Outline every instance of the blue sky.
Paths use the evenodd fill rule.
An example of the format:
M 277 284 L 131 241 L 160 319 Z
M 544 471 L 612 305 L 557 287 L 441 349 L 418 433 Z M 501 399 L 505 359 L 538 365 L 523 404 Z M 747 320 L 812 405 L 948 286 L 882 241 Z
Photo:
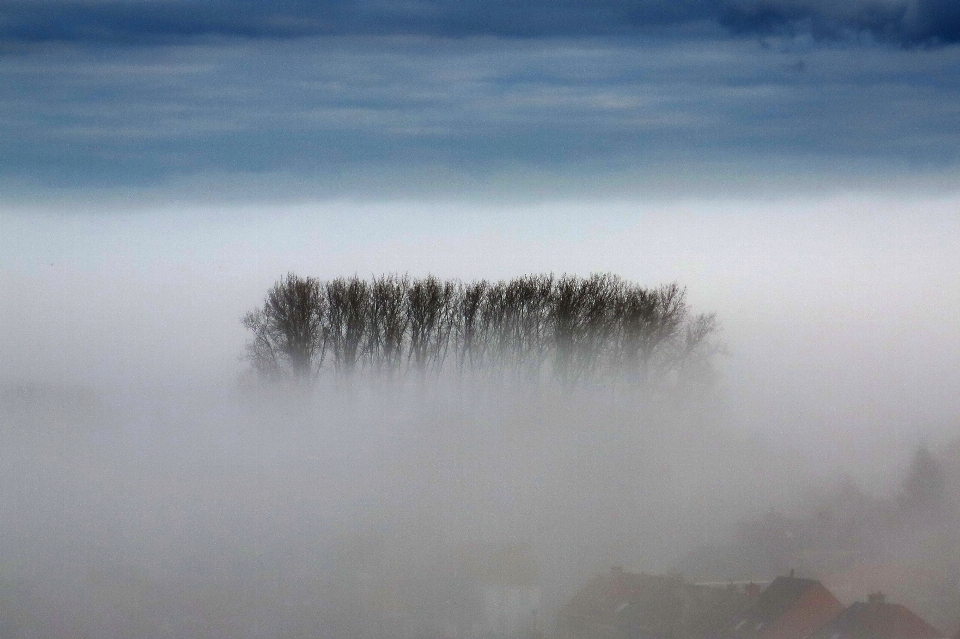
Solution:
M 614 272 L 650 285 L 675 280 L 687 285 L 697 309 L 718 312 L 729 348 L 728 381 L 747 427 L 836 436 L 850 455 L 862 439 L 950 432 L 958 419 L 956 358 L 960 352 L 960 228 L 960 5 L 946 0 L 682 0 L 671 2 L 309 2 L 85 0 L 0 0 L 0 359 L 8 363 L 1 378 L 29 377 L 111 384 L 163 384 L 162 380 L 235 379 L 245 338 L 238 319 L 288 269 L 321 277 L 394 271 L 457 277 L 508 277 L 523 272 Z

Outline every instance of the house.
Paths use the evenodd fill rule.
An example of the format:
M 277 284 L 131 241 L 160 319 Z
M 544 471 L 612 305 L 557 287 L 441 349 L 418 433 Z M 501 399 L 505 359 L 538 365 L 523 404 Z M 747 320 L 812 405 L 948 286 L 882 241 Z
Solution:
M 867 602 L 856 602 L 841 612 L 836 618 L 812 635 L 810 639 L 946 639 L 947 635 L 933 627 L 903 605 L 887 603 L 882 593 L 870 594 Z
M 779 576 L 761 593 L 751 605 L 729 619 L 726 625 L 718 634 L 719 639 L 806 639 L 837 616 L 843 609 L 843 605 L 817 580 L 794 577 L 792 570 L 789 576 Z
M 889 600 L 895 600 L 906 605 L 936 628 L 954 628 L 960 619 L 960 594 L 956 587 L 958 577 L 957 566 L 949 561 L 908 563 L 902 562 L 867 565 L 856 565 L 823 579 L 824 584 L 846 605 L 856 601 L 866 601 L 871 593 L 885 592 Z
M 740 609 L 750 601 L 748 595 L 733 588 L 708 586 L 685 583 L 681 577 L 627 572 L 616 566 L 610 572 L 595 576 L 561 609 L 559 631 L 563 639 L 701 639 L 702 629 L 716 625 L 718 619 L 726 619 L 732 611 Z
M 451 594 L 451 605 L 448 616 L 447 636 L 465 639 L 476 637 L 507 639 L 526 639 L 541 634 L 540 610 L 542 598 L 537 564 L 530 547 L 525 544 L 479 544 L 461 547 L 457 553 L 457 564 L 454 571 L 458 578 Z
M 705 608 L 692 625 L 688 634 L 691 639 L 718 639 L 730 620 L 736 616 L 754 602 L 762 591 L 762 586 L 757 581 L 741 582 L 731 582 L 724 584 L 708 584 L 716 586 L 723 586 L 728 592 L 737 593 L 743 592 L 742 596 L 727 597 Z

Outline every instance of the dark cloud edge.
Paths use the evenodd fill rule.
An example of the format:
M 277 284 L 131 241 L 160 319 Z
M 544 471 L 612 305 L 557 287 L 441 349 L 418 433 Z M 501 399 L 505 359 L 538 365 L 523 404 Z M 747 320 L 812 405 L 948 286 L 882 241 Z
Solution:
M 206 38 L 285 39 L 304 37 L 368 35 L 412 35 L 453 38 L 479 36 L 522 38 L 633 36 L 653 29 L 702 23 L 714 24 L 733 36 L 809 36 L 818 41 L 868 40 L 906 47 L 939 46 L 960 43 L 960 4 L 953 0 L 903 0 L 899 5 L 873 0 L 840 7 L 814 0 L 658 0 L 640 3 L 617 0 L 597 0 L 589 4 L 572 0 L 541 0 L 519 5 L 508 0 L 469 1 L 425 0 L 398 8 L 389 2 L 360 4 L 353 0 L 288 0 L 284 2 L 257 0 L 171 0 L 145 3 L 135 0 L 91 0 L 71 1 L 0 0 L 0 44 L 10 46 L 52 42 L 129 45 L 167 44 Z

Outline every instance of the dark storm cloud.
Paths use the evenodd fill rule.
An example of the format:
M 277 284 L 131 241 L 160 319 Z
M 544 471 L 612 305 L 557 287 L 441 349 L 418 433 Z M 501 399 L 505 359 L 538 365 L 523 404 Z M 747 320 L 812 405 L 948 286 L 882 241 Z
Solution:
M 88 41 L 112 43 L 165 42 L 194 38 L 225 36 L 257 38 L 281 38 L 322 35 L 397 34 L 454 37 L 485 35 L 502 37 L 601 36 L 631 36 L 652 28 L 689 25 L 720 26 L 731 32 L 745 34 L 785 34 L 808 33 L 820 38 L 866 37 L 905 45 L 954 43 L 960 41 L 960 6 L 953 0 L 856 0 L 840 3 L 815 0 L 658 0 L 643 2 L 620 0 L 542 0 L 520 3 L 510 0 L 429 0 L 406 2 L 379 0 L 162 0 L 158 1 L 136 0 L 10 0 L 0 3 L 0 38 L 9 43 L 39 41 Z
M 648 38 L 643 42 L 557 39 L 546 41 L 474 39 L 436 41 L 425 38 L 344 37 L 137 48 L 47 47 L 0 57 L 0 179 L 28 188 L 161 185 L 181 179 L 224 185 L 226 176 L 283 176 L 298 188 L 367 193 L 411 184 L 456 186 L 455 178 L 482 184 L 496 177 L 547 174 L 565 185 L 581 180 L 603 190 L 608 175 L 691 175 L 719 166 L 728 181 L 772 167 L 838 172 L 935 168 L 956 165 L 960 136 L 956 107 L 960 100 L 960 52 L 955 46 L 906 52 L 886 47 L 767 50 L 745 40 L 682 41 Z
M 880 41 L 909 45 L 949 44 L 960 41 L 960 5 L 952 0 L 853 0 L 846 2 L 833 2 L 826 0 L 729 0 L 722 9 L 720 23 L 735 32 L 770 34 L 806 31 L 819 38 L 836 39 L 866 35 Z

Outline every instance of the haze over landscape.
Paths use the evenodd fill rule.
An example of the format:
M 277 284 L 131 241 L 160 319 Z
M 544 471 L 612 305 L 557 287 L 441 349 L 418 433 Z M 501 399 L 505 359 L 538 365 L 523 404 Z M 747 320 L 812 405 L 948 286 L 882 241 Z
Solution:
M 553 637 L 556 612 L 591 575 L 616 565 L 703 580 L 764 580 L 792 568 L 823 580 L 865 566 L 892 566 L 924 578 L 885 586 L 948 634 L 960 629 L 960 368 L 960 9 L 945 0 L 769 1 L 452 3 L 0 0 L 0 519 L 0 637 L 439 637 L 465 566 L 505 556 L 539 587 L 538 631 Z M 254 332 L 242 322 L 289 273 L 321 283 L 435 276 L 453 288 L 541 275 L 555 283 L 610 273 L 635 292 L 677 283 L 688 315 L 715 317 L 698 377 L 672 363 L 638 382 L 616 364 L 565 377 L 558 288 L 541 298 L 536 370 L 504 356 L 465 376 L 455 358 L 465 335 L 451 319 L 446 359 L 428 374 L 380 374 L 371 353 L 355 375 L 327 360 L 309 384 L 270 380 L 249 356 Z M 583 323 L 584 346 L 619 362 L 617 292 L 602 334 Z M 692 324 L 681 323 L 669 349 L 675 355 Z

